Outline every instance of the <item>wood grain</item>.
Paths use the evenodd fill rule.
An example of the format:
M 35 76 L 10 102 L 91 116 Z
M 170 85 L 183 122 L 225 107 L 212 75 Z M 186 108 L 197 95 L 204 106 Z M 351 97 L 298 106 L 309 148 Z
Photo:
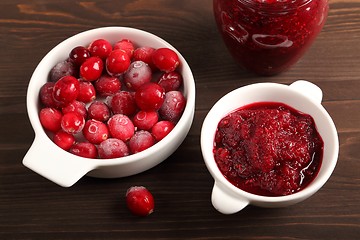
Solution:
M 273 77 L 259 77 L 243 71 L 234 63 L 221 40 L 214 23 L 211 0 L 157 0 L 91 1 L 1 0 L 0 5 L 0 44 L 1 48 L 0 69 L 0 239 L 151 239 L 360 239 L 360 88 L 360 0 L 331 0 L 329 16 L 323 30 L 311 48 L 301 60 L 287 72 Z M 151 32 L 165 39 L 177 48 L 187 60 L 192 69 L 196 80 L 197 96 L 195 119 L 189 134 L 178 150 L 164 162 L 151 170 L 135 176 L 119 179 L 99 179 L 84 177 L 71 188 L 62 188 L 34 173 L 22 165 L 22 159 L 32 142 L 34 134 L 28 119 L 26 109 L 26 97 L 27 85 L 34 69 L 43 56 L 54 46 L 71 35 L 99 26 L 130 26 Z M 292 207 L 277 209 L 265 209 L 250 206 L 236 214 L 227 216 L 216 212 L 211 205 L 210 197 L 213 181 L 205 166 L 200 152 L 199 139 L 202 122 L 209 109 L 222 95 L 238 87 L 257 82 L 269 81 L 289 84 L 298 79 L 306 79 L 315 83 L 323 89 L 324 95 L 323 104 L 333 118 L 338 130 L 340 141 L 340 152 L 338 164 L 331 178 L 319 192 L 309 199 Z M 129 185 L 147 185 L 156 198 L 156 211 L 147 218 L 138 218 L 129 214 L 124 203 L 124 194 Z

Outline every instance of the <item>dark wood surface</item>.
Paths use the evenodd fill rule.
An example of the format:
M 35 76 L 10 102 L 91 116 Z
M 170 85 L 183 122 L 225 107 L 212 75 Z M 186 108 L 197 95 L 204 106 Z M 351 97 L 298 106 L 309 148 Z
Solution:
M 229 55 L 216 29 L 213 17 L 211 0 L 183 0 L 91 1 L 1 0 L 0 5 L 0 145 L 0 239 L 147 239 L 360 239 L 360 31 L 360 0 L 331 0 L 329 16 L 323 30 L 312 47 L 300 61 L 287 72 L 273 77 L 258 77 L 240 70 Z M 26 89 L 33 70 L 44 55 L 59 42 L 76 33 L 101 26 L 130 26 L 151 32 L 165 39 L 177 48 L 187 60 L 193 71 L 197 89 L 196 114 L 190 133 L 177 151 L 163 163 L 148 171 L 132 177 L 107 180 L 84 177 L 71 188 L 63 188 L 43 178 L 22 165 L 22 159 L 33 141 L 34 134 L 28 119 L 26 109 Z M 338 130 L 340 141 L 340 152 L 338 164 L 331 178 L 319 192 L 308 200 L 290 207 L 277 209 L 267 209 L 250 206 L 235 215 L 222 215 L 212 208 L 210 197 L 213 181 L 204 164 L 200 150 L 199 141 L 200 128 L 205 115 L 216 100 L 229 91 L 248 84 L 268 81 L 288 84 L 298 79 L 306 79 L 315 83 L 323 89 L 324 95 L 323 104 L 333 118 Z M 132 216 L 125 207 L 124 196 L 126 189 L 132 185 L 145 185 L 153 192 L 156 202 L 156 211 L 148 217 L 140 218 Z

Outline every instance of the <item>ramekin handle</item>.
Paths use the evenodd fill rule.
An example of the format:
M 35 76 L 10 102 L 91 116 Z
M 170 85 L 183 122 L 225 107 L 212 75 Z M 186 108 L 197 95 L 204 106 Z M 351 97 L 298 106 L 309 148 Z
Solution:
M 215 181 L 212 192 L 211 200 L 213 205 L 215 209 L 221 213 L 226 214 L 233 214 L 240 211 L 248 205 L 249 205 L 249 200 L 240 197 L 223 190 L 225 188 L 223 188 Z
M 34 141 L 23 159 L 23 164 L 30 169 L 46 178 L 63 187 L 70 187 L 75 183 L 89 171 L 95 168 L 92 163 L 84 161 L 80 161 L 72 156 L 72 154 L 61 149 L 52 142 L 40 136 L 35 136 Z
M 308 81 L 304 80 L 298 80 L 289 85 L 292 88 L 297 91 L 301 92 L 301 93 L 306 95 L 312 99 L 319 103 L 321 103 L 323 95 L 322 90 L 316 85 Z

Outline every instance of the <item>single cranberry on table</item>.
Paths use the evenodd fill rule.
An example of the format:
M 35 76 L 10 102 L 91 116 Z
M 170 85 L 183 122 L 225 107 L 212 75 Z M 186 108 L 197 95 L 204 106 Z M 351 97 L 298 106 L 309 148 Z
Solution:
M 125 196 L 126 198 L 126 202 L 127 206 L 131 213 L 135 215 L 144 217 L 150 215 L 154 210 L 155 205 L 154 202 L 154 198 L 150 191 L 146 188 L 142 186 L 133 186 L 128 189 Z

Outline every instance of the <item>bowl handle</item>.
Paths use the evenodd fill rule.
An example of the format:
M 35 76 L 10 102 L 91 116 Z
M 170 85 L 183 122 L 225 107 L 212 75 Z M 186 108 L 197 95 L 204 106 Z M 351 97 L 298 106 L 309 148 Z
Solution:
M 23 159 L 23 164 L 30 169 L 48 179 L 56 183 L 61 186 L 66 187 L 70 187 L 75 183 L 89 171 L 95 168 L 94 164 L 89 162 L 83 161 L 78 161 L 82 159 L 74 158 L 72 154 L 61 149 L 48 139 L 44 139 L 44 137 L 39 136 L 35 136 L 34 141 Z
M 248 205 L 249 205 L 249 200 L 246 199 L 238 196 L 236 196 L 229 191 L 224 191 L 225 187 L 221 187 L 218 182 L 215 181 L 212 192 L 212 194 L 211 198 L 212 204 L 216 210 L 224 214 L 232 214 L 240 211 Z
M 290 87 L 299 92 L 309 97 L 314 100 L 318 103 L 321 103 L 323 95 L 322 90 L 316 85 L 308 81 L 304 80 L 298 80 L 289 85 Z

